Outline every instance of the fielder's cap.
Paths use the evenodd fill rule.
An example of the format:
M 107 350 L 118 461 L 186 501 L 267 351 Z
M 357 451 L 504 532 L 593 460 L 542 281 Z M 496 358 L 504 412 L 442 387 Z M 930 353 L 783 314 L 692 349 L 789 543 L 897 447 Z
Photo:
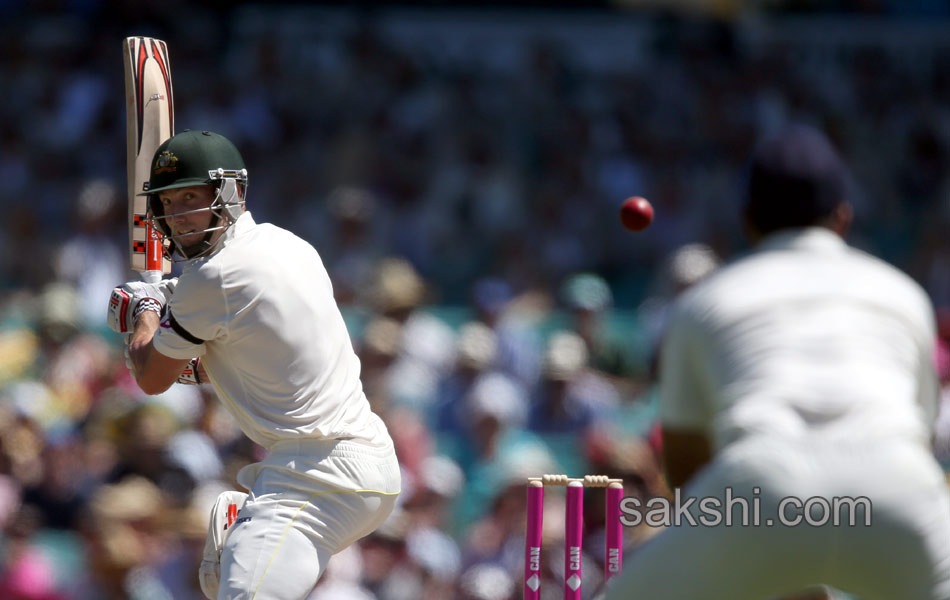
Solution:
M 765 233 L 789 227 L 803 227 L 814 225 L 832 213 L 835 208 L 845 200 L 847 176 L 846 168 L 838 153 L 825 135 L 811 126 L 796 124 L 785 128 L 777 135 L 764 141 L 753 153 L 749 165 L 745 204 L 746 216 L 760 232 Z
M 147 195 L 166 190 L 212 183 L 211 172 L 223 169 L 230 171 L 240 171 L 246 168 L 238 149 L 226 138 L 218 134 L 207 131 L 187 130 L 168 139 L 157 148 L 152 160 L 148 190 L 137 195 Z

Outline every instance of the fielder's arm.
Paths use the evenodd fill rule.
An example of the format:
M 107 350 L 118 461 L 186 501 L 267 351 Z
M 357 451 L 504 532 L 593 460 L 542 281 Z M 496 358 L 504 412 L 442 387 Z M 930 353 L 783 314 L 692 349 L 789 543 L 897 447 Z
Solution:
M 190 361 L 186 359 L 178 359 L 165 356 L 155 349 L 152 340 L 159 326 L 159 314 L 147 311 L 139 315 L 135 322 L 135 327 L 129 343 L 129 353 L 133 366 L 133 371 L 139 387 L 147 394 L 153 395 L 162 393 L 178 380 L 180 375 Z

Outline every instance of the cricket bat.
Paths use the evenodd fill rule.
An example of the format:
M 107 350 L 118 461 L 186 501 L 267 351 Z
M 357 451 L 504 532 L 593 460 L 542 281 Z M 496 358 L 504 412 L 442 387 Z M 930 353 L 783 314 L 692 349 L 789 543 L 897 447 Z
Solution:
M 163 236 L 148 222 L 146 197 L 135 195 L 145 190 L 150 174 L 150 164 L 157 147 L 174 134 L 174 112 L 172 83 L 166 42 L 157 39 L 139 36 L 126 38 L 123 42 L 125 69 L 127 133 L 127 161 L 130 264 L 132 269 L 140 272 L 144 281 L 156 282 L 171 269 L 171 261 L 165 256 Z

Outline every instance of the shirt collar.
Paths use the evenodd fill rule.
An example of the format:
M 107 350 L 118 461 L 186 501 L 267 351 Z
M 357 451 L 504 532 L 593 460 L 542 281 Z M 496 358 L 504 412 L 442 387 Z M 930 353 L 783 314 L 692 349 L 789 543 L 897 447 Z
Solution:
M 243 233 L 253 227 L 256 223 L 253 218 L 251 213 L 249 210 L 245 210 L 235 222 L 234 226 L 227 232 L 233 235 L 237 234 L 231 232 L 239 232 Z
M 847 244 L 839 235 L 827 228 L 815 226 L 803 228 L 786 229 L 775 232 L 764 237 L 756 247 L 756 251 L 787 250 L 797 249 L 827 251 L 847 249 Z
M 256 224 L 252 216 L 250 211 L 245 210 L 234 223 L 234 224 L 225 231 L 222 237 L 221 246 L 225 246 L 226 245 L 237 236 L 242 234 L 252 228 Z
M 256 224 L 250 212 L 245 210 L 231 226 L 226 229 L 216 244 L 214 249 L 208 254 L 193 260 L 207 259 L 216 254 L 238 236 L 253 228 Z

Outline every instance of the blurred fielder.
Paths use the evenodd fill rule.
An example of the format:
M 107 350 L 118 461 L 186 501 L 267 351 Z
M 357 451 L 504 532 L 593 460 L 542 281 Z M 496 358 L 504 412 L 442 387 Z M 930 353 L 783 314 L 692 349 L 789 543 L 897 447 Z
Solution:
M 661 419 L 664 431 L 664 456 L 671 485 L 686 485 L 684 497 L 725 499 L 727 486 L 733 496 L 760 500 L 760 525 L 741 526 L 742 508 L 736 510 L 734 526 L 673 525 L 634 553 L 606 596 L 612 599 L 761 600 L 798 592 L 814 584 L 830 585 L 866 600 L 950 600 L 950 494 L 930 447 L 938 395 L 932 359 L 935 340 L 933 309 L 925 292 L 908 277 L 883 262 L 849 247 L 843 240 L 853 213 L 845 200 L 846 168 L 827 139 L 814 129 L 796 125 L 756 148 L 750 165 L 745 214 L 753 252 L 698 284 L 679 299 L 666 332 L 661 357 Z M 869 498 L 871 515 L 857 509 L 853 526 L 845 514 L 837 525 L 822 511 L 835 498 Z M 781 510 L 784 497 L 800 501 Z M 800 508 L 811 498 L 811 509 Z
M 371 410 L 360 384 L 360 367 L 319 255 L 307 242 L 273 225 L 256 223 L 244 207 L 247 173 L 239 151 L 226 138 L 210 132 L 186 131 L 167 140 L 155 152 L 148 188 L 149 215 L 180 258 L 186 261 L 180 277 L 154 285 L 132 281 L 114 290 L 109 309 L 110 326 L 119 333 L 131 332 L 128 350 L 130 366 L 140 387 L 148 394 L 160 393 L 177 381 L 195 383 L 207 380 L 247 436 L 270 451 L 266 460 L 242 468 L 237 480 L 249 493 L 229 492 L 217 500 L 199 580 L 207 597 L 220 599 L 301 600 L 309 595 L 331 556 L 374 530 L 390 514 L 400 489 L 400 476 L 392 441 L 382 421 Z

